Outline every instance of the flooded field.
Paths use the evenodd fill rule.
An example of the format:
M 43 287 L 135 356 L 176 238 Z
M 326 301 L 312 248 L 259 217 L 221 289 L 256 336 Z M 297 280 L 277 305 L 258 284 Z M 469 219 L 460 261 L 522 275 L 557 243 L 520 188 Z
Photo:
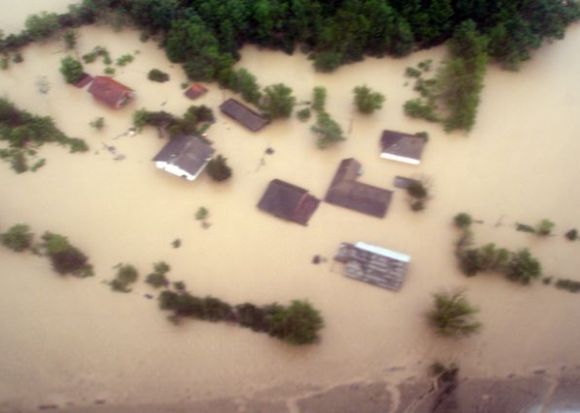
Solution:
M 113 58 L 134 52 L 135 61 L 117 70 L 116 79 L 137 91 L 136 101 L 116 113 L 95 102 L 87 92 L 64 84 L 58 68 L 65 49 L 59 40 L 23 50 L 24 62 L 0 74 L 0 93 L 31 112 L 52 116 L 64 133 L 86 139 L 92 151 L 71 155 L 61 148 L 45 146 L 41 151 L 48 164 L 36 173 L 15 175 L 5 163 L 0 164 L 0 232 L 15 223 L 27 223 L 39 233 L 48 230 L 64 234 L 90 256 L 97 276 L 84 280 L 59 278 L 42 259 L 0 249 L 0 271 L 4 297 L 0 302 L 1 344 L 0 412 L 18 406 L 90 404 L 99 399 L 111 404 L 185 402 L 202 398 L 245 395 L 268 390 L 301 391 L 359 380 L 398 379 L 421 375 L 434 359 L 457 361 L 466 376 L 493 377 L 542 369 L 554 373 L 578 363 L 580 297 L 539 284 L 529 287 L 516 286 L 493 274 L 467 279 L 457 270 L 452 247 L 458 234 L 451 225 L 452 216 L 465 210 L 484 222 L 475 226 L 476 239 L 512 248 L 528 248 L 543 261 L 545 274 L 579 280 L 580 244 L 568 242 L 560 235 L 580 224 L 578 175 L 580 88 L 580 26 L 572 26 L 565 40 L 543 48 L 516 74 L 489 67 L 476 128 L 470 135 L 445 134 L 439 126 L 405 118 L 401 105 L 414 94 L 403 75 L 405 68 L 429 57 L 437 62 L 445 55 L 442 48 L 419 52 L 405 59 L 371 59 L 341 68 L 334 74 L 316 74 L 305 56 L 244 48 L 239 66 L 248 68 L 264 86 L 282 81 L 292 87 L 299 102 L 309 101 L 314 85 L 328 88 L 327 110 L 348 133 L 348 140 L 323 152 L 316 148 L 310 125 L 297 120 L 277 121 L 255 135 L 218 113 L 217 106 L 232 94 L 209 84 L 209 93 L 195 103 L 211 106 L 219 119 L 207 134 L 232 167 L 234 178 L 220 185 L 203 176 L 192 184 L 155 169 L 151 160 L 164 143 L 151 128 L 133 137 L 122 136 L 132 125 L 131 115 L 138 107 L 182 114 L 192 102 L 184 97 L 179 85 L 186 79 L 178 66 L 171 65 L 156 44 L 140 42 L 136 31 L 115 32 L 106 26 L 81 29 L 78 50 L 81 55 L 98 45 L 107 47 Z M 235 304 L 249 301 L 261 304 L 306 298 L 319 309 L 327 322 L 319 345 L 299 349 L 234 326 L 194 321 L 174 327 L 145 295 L 154 292 L 141 281 L 130 295 L 113 293 L 105 283 L 113 277 L 113 266 L 120 262 L 136 264 L 143 277 L 159 259 L 171 264 L 170 279 L 183 280 L 195 295 L 213 295 Z M 426 175 L 432 182 L 433 198 L 421 214 L 410 211 L 403 192 L 397 191 L 386 218 L 382 220 L 323 203 L 305 228 L 261 213 L 255 206 L 269 181 L 278 178 L 303 187 L 321 199 L 341 159 L 355 157 L 364 164 L 363 182 L 392 189 L 394 176 Z M 340 242 L 366 241 L 412 255 L 412 262 L 402 291 L 394 293 L 346 279 L 331 260 Z M 457 343 L 434 336 L 423 319 L 434 291 L 465 287 L 470 300 L 481 309 L 482 333 Z M 409 166 L 380 159 L 378 141 L 383 128 L 408 132 L 429 131 L 430 137 L 421 166 Z M 352 104 L 352 88 L 364 83 L 388 97 L 383 109 L 370 116 L 357 115 Z M 541 239 L 514 230 L 514 222 L 534 224 L 545 217 L 555 222 L 557 236 Z M 155 67 L 169 73 L 172 81 L 158 85 L 145 77 Z M 193 217 L 201 205 L 209 210 L 211 227 L 205 231 Z M 114 145 L 127 159 L 116 162 L 102 144 Z M 50 86 L 48 95 L 38 93 L 36 82 L 44 77 Z M 2 25 L 21 23 L 27 12 L 20 10 Z M 100 116 L 107 126 L 98 133 L 88 123 Z M 103 65 L 95 63 L 85 67 L 92 74 L 103 74 Z M 317 253 L 329 260 L 321 265 L 310 264 Z M 176 237 L 182 240 L 181 249 L 170 246 Z M 264 155 L 270 146 L 275 154 Z

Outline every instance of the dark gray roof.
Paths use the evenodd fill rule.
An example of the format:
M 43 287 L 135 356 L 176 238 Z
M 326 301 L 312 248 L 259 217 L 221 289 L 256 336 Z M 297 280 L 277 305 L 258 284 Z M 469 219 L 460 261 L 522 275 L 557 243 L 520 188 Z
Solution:
M 230 98 L 220 105 L 220 109 L 222 112 L 238 122 L 250 130 L 255 132 L 261 129 L 269 123 L 269 120 L 255 111 L 232 98 Z
M 384 130 L 381 139 L 382 152 L 411 159 L 420 160 L 422 155 L 423 150 L 425 143 L 425 139 L 414 135 L 388 130 Z
M 170 140 L 154 158 L 153 161 L 163 161 L 175 165 L 193 175 L 196 175 L 200 170 L 204 168 L 215 152 L 211 146 L 198 137 L 192 136 L 181 135 L 175 137 Z
M 307 190 L 280 180 L 274 179 L 269 184 L 258 205 L 258 208 L 275 216 L 301 224 L 305 226 L 319 205 L 319 200 L 308 194 Z
M 380 218 L 385 216 L 389 206 L 392 196 L 392 191 L 380 188 L 363 183 L 357 181 L 361 167 L 361 164 L 353 158 L 349 158 L 342 161 L 338 168 L 325 197 L 326 202 Z

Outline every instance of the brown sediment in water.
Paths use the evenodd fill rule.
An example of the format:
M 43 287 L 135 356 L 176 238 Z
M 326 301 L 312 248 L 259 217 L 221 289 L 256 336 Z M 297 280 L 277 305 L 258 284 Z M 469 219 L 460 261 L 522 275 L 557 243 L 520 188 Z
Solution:
M 402 114 L 402 102 L 414 95 L 403 78 L 404 68 L 427 58 L 441 59 L 443 48 L 419 52 L 405 59 L 373 59 L 341 68 L 334 74 L 316 74 L 305 56 L 244 48 L 240 64 L 255 74 L 263 86 L 283 81 L 293 88 L 298 101 L 310 101 L 312 86 L 328 88 L 327 110 L 349 135 L 347 141 L 325 151 L 317 150 L 309 125 L 296 120 L 274 122 L 258 134 L 251 133 L 219 113 L 218 104 L 233 95 L 210 84 L 208 93 L 194 103 L 210 105 L 219 119 L 207 134 L 235 171 L 231 181 L 216 185 L 205 175 L 192 184 L 155 169 L 151 159 L 165 143 L 152 128 L 134 137 L 122 136 L 130 127 L 134 109 L 164 110 L 180 115 L 191 104 L 179 86 L 185 79 L 179 66 L 171 65 L 154 43 L 141 44 L 135 31 L 115 32 L 106 27 L 90 27 L 80 30 L 79 49 L 83 54 L 99 44 L 108 48 L 113 58 L 139 49 L 134 62 L 118 70 L 115 78 L 138 92 L 135 102 L 116 112 L 96 103 L 86 91 L 65 85 L 58 70 L 64 47 L 54 41 L 24 49 L 25 62 L 0 74 L 0 92 L 31 112 L 52 116 L 66 134 L 85 138 L 93 149 L 83 156 L 47 146 L 41 150 L 48 164 L 36 173 L 17 176 L 4 164 L 0 164 L 0 230 L 14 223 L 27 222 L 39 233 L 47 229 L 66 235 L 92 258 L 97 277 L 85 280 L 59 278 L 42 259 L 0 250 L 1 281 L 5 293 L 0 305 L 0 346 L 8 356 L 0 359 L 0 401 L 7 406 L 90 404 L 95 397 L 113 404 L 162 403 L 241 395 L 287 383 L 303 383 L 326 387 L 363 379 L 399 379 L 422 373 L 433 359 L 453 359 L 471 376 L 498 376 L 541 368 L 553 371 L 576 362 L 580 336 L 574 315 L 580 308 L 579 296 L 543 286 L 520 287 L 490 274 L 467 280 L 457 270 L 452 247 L 457 234 L 449 222 L 457 212 L 466 211 L 485 222 L 475 227 L 477 238 L 512 248 L 528 247 L 542 260 L 547 274 L 577 279 L 578 245 L 559 236 L 543 240 L 514 230 L 513 221 L 534 223 L 545 217 L 555 221 L 559 235 L 580 224 L 577 212 L 580 194 L 576 181 L 579 146 L 577 116 L 580 106 L 580 56 L 575 52 L 580 42 L 580 27 L 573 26 L 564 40 L 541 49 L 519 73 L 504 72 L 492 66 L 488 69 L 477 125 L 469 136 L 444 134 L 439 126 L 408 119 Z M 111 279 L 117 262 L 134 263 L 144 276 L 158 259 L 170 263 L 172 280 L 184 280 L 192 293 L 214 295 L 230 302 L 283 303 L 295 298 L 306 298 L 322 311 L 326 324 L 320 345 L 293 349 L 268 337 L 223 324 L 188 322 L 178 327 L 168 323 L 152 301 L 143 297 L 152 290 L 141 282 L 130 295 L 113 294 L 103 282 Z M 411 213 L 401 190 L 396 192 L 386 219 L 381 220 L 322 203 L 306 228 L 263 214 L 255 206 L 268 182 L 276 178 L 304 187 L 319 198 L 323 196 L 341 159 L 353 157 L 363 162 L 365 183 L 393 189 L 393 177 L 424 174 L 432 178 L 434 197 L 425 212 Z M 331 258 L 341 242 L 363 241 L 410 254 L 413 258 L 402 291 L 393 293 L 344 278 L 331 261 L 315 266 L 310 263 L 313 254 Z M 470 300 L 481 308 L 482 333 L 455 344 L 433 336 L 423 320 L 433 292 L 449 287 L 467 287 Z M 379 139 L 383 128 L 408 132 L 429 131 L 430 137 L 419 167 L 379 159 Z M 388 96 L 383 109 L 370 116 L 357 115 L 352 104 L 352 88 L 363 83 Z M 200 205 L 210 210 L 211 228 L 203 231 L 193 217 Z M 170 74 L 172 81 L 161 84 L 147 81 L 147 73 L 154 67 Z M 35 82 L 44 75 L 52 88 L 46 97 L 37 92 Z M 106 129 L 97 133 L 88 123 L 98 117 L 105 117 Z M 116 162 L 103 145 L 112 145 L 127 159 Z M 103 66 L 99 62 L 85 67 L 93 75 L 102 74 Z M 173 249 L 170 242 L 180 237 L 182 248 Z M 269 146 L 276 153 L 263 157 Z M 504 226 L 494 226 L 501 216 Z

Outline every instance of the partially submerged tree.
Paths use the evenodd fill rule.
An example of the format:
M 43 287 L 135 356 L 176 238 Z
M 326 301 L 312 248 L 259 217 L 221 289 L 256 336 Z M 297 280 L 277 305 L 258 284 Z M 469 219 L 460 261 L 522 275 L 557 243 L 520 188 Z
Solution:
M 224 181 L 228 179 L 232 176 L 232 172 L 231 168 L 227 164 L 227 159 L 221 155 L 219 155 L 209 161 L 206 169 L 210 177 L 215 181 L 219 182 Z
M 550 235 L 555 225 L 553 222 L 547 219 L 544 219 L 538 223 L 536 227 L 535 232 L 538 236 L 545 237 Z
M 322 112 L 317 115 L 317 121 L 310 129 L 318 136 L 317 145 L 319 149 L 324 149 L 345 139 L 342 129 L 339 124 L 335 121 L 326 112 Z
M 312 110 L 319 113 L 325 111 L 325 107 L 327 94 L 326 88 L 322 87 L 314 87 L 313 91 Z
M 4 233 L 0 234 L 0 239 L 3 245 L 8 248 L 14 251 L 18 252 L 22 252 L 26 250 L 31 248 L 33 244 L 34 234 L 30 230 L 30 226 L 23 224 L 18 224 L 11 227 Z
M 454 218 L 454 223 L 458 228 L 462 229 L 466 229 L 470 227 L 473 221 L 472 217 L 469 214 L 465 213 L 458 213 Z
M 282 118 L 287 118 L 291 116 L 296 100 L 292 93 L 292 89 L 282 83 L 268 86 L 264 89 L 260 103 L 260 106 L 266 116 L 267 116 L 271 119 Z
M 67 238 L 59 234 L 45 232 L 42 237 L 43 242 L 42 246 L 45 250 L 51 261 L 54 270 L 61 275 L 65 275 L 69 274 L 80 277 L 86 277 L 94 275 L 92 265 L 89 264 L 88 257 L 81 251 L 70 243 Z
M 508 264 L 506 275 L 508 279 L 526 285 L 542 276 L 542 268 L 540 262 L 532 256 L 528 249 L 523 249 L 515 253 L 513 253 Z
M 139 275 L 137 269 L 133 265 L 127 264 L 119 264 L 117 267 L 117 271 L 116 276 L 110 283 L 111 289 L 115 291 L 127 293 L 132 290 L 128 287 L 132 284 L 137 281 Z
M 61 60 L 61 64 L 60 71 L 64 78 L 67 83 L 73 84 L 79 81 L 83 76 L 83 67 L 81 63 L 69 55 Z
M 299 345 L 310 344 L 318 340 L 318 332 L 324 325 L 323 320 L 318 311 L 305 301 L 295 300 L 286 308 L 278 306 L 271 312 L 267 315 L 269 326 L 269 334 L 290 343 Z
M 353 91 L 354 93 L 354 102 L 359 112 L 366 114 L 370 114 L 377 110 L 381 109 L 385 99 L 384 95 L 377 92 L 373 92 L 368 86 L 364 85 L 355 87 Z
M 480 311 L 471 305 L 464 296 L 463 291 L 457 292 L 443 292 L 434 294 L 434 298 L 433 309 L 427 313 L 427 318 L 429 323 L 435 330 L 439 334 L 446 337 L 458 338 L 470 335 L 480 330 L 481 324 L 473 317 Z

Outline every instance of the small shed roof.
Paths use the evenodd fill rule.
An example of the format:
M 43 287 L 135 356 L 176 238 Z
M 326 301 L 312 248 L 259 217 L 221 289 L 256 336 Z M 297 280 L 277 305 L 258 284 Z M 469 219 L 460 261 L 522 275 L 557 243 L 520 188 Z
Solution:
M 319 200 L 310 195 L 307 190 L 278 179 L 274 179 L 269 184 L 264 194 L 258 204 L 258 208 L 280 218 L 295 222 L 303 225 L 307 225 L 308 221 L 317 209 L 319 204 Z
M 88 90 L 95 98 L 111 107 L 116 108 L 123 102 L 133 96 L 133 90 L 111 78 L 106 76 L 96 76 Z
M 220 110 L 225 114 L 238 122 L 250 130 L 255 132 L 258 131 L 264 127 L 269 123 L 268 119 L 240 102 L 232 98 L 231 98 L 220 104 Z
M 325 201 L 329 203 L 347 208 L 376 217 L 382 218 L 386 215 L 392 196 L 392 191 L 363 183 L 357 181 L 361 168 L 361 164 L 353 158 L 349 158 L 342 161 L 337 170 L 325 197 Z
M 203 85 L 199 83 L 194 83 L 186 90 L 185 95 L 187 97 L 193 100 L 207 93 L 207 88 Z
M 152 160 L 165 162 L 176 166 L 192 175 L 196 175 L 204 168 L 215 152 L 215 149 L 197 136 L 180 135 L 172 138 Z
M 394 160 L 411 164 L 419 164 L 421 160 L 422 155 L 425 144 L 425 139 L 414 135 L 388 130 L 384 130 L 381 138 L 382 158 Z

